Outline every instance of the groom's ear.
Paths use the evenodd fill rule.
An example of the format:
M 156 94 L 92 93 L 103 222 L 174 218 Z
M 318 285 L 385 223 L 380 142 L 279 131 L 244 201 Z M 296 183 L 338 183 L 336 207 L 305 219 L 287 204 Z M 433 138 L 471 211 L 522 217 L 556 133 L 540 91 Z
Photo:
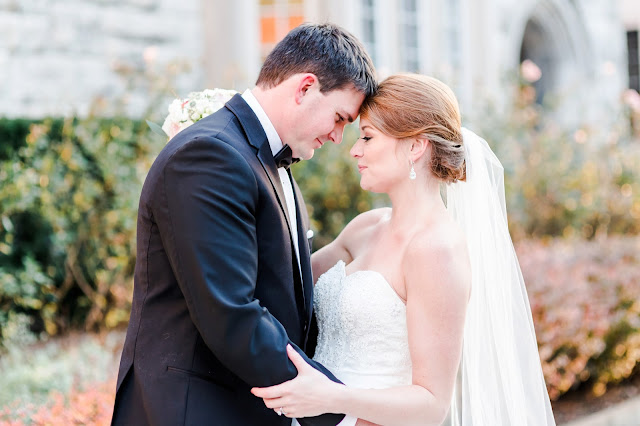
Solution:
M 297 104 L 301 104 L 304 98 L 307 94 L 310 89 L 319 84 L 318 78 L 315 74 L 309 73 L 305 73 L 300 75 L 298 83 L 296 87 L 295 99 Z

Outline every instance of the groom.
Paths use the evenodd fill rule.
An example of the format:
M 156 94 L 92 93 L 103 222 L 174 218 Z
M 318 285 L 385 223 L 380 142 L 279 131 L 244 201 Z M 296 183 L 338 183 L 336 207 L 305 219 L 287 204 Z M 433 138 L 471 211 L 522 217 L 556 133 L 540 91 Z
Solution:
M 113 420 L 114 425 L 289 425 L 291 420 L 266 408 L 262 400 L 250 394 L 251 387 L 265 387 L 293 379 L 297 373 L 286 352 L 288 342 L 300 352 L 306 350 L 313 303 L 310 249 L 307 239 L 309 224 L 304 201 L 287 167 L 296 159 L 308 159 L 327 141 L 340 144 L 344 126 L 355 119 L 364 98 L 376 90 L 373 64 L 363 48 L 353 36 L 337 26 L 305 24 L 291 31 L 265 60 L 254 89 L 232 98 L 222 109 L 179 133 L 160 153 L 146 178 L 140 199 L 137 229 L 137 257 L 132 310 L 119 370 Z M 329 414 L 299 420 L 304 425 L 336 425 L 344 416 Z M 305 356 L 306 361 L 335 381 L 330 372 Z

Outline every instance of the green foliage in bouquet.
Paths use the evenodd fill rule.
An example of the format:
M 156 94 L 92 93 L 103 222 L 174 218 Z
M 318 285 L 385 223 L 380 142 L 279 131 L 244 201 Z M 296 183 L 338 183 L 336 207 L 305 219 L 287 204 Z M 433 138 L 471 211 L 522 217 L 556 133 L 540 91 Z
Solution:
M 146 123 L 124 119 L 82 119 L 48 120 L 31 122 L 24 139 L 12 143 L 17 149 L 0 163 L 0 309 L 0 329 L 3 335 L 9 330 L 12 314 L 27 315 L 33 319 L 32 331 L 53 334 L 72 325 L 92 329 L 102 325 L 113 327 L 128 319 L 134 260 L 136 211 L 142 180 L 165 141 L 150 137 Z

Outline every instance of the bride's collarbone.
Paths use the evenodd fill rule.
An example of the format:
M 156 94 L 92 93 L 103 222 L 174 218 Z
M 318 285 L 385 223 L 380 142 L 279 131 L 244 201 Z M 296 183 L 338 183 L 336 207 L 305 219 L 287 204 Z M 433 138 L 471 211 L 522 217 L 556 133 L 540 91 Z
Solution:
M 356 237 L 351 248 L 352 260 L 344 269 L 347 276 L 359 271 L 371 271 L 379 273 L 402 299 L 406 302 L 406 286 L 404 280 L 403 268 L 404 258 L 411 242 L 417 234 L 424 234 L 426 230 L 416 228 L 402 232 L 394 231 L 388 227 L 389 221 L 382 220 L 367 229 L 361 229 L 360 238 Z

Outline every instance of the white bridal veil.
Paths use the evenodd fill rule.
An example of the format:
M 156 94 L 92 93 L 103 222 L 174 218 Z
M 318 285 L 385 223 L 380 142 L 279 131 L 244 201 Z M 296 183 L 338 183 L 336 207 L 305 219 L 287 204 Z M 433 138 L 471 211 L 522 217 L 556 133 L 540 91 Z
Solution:
M 487 426 L 510 425 L 526 426 L 555 425 L 550 403 L 542 372 L 530 307 L 523 278 L 508 229 L 504 193 L 503 167 L 486 142 L 470 130 L 462 128 L 466 165 L 466 181 L 447 186 L 447 207 L 466 235 L 472 270 L 471 295 L 466 314 L 462 360 L 450 415 L 451 424 L 457 426 Z

